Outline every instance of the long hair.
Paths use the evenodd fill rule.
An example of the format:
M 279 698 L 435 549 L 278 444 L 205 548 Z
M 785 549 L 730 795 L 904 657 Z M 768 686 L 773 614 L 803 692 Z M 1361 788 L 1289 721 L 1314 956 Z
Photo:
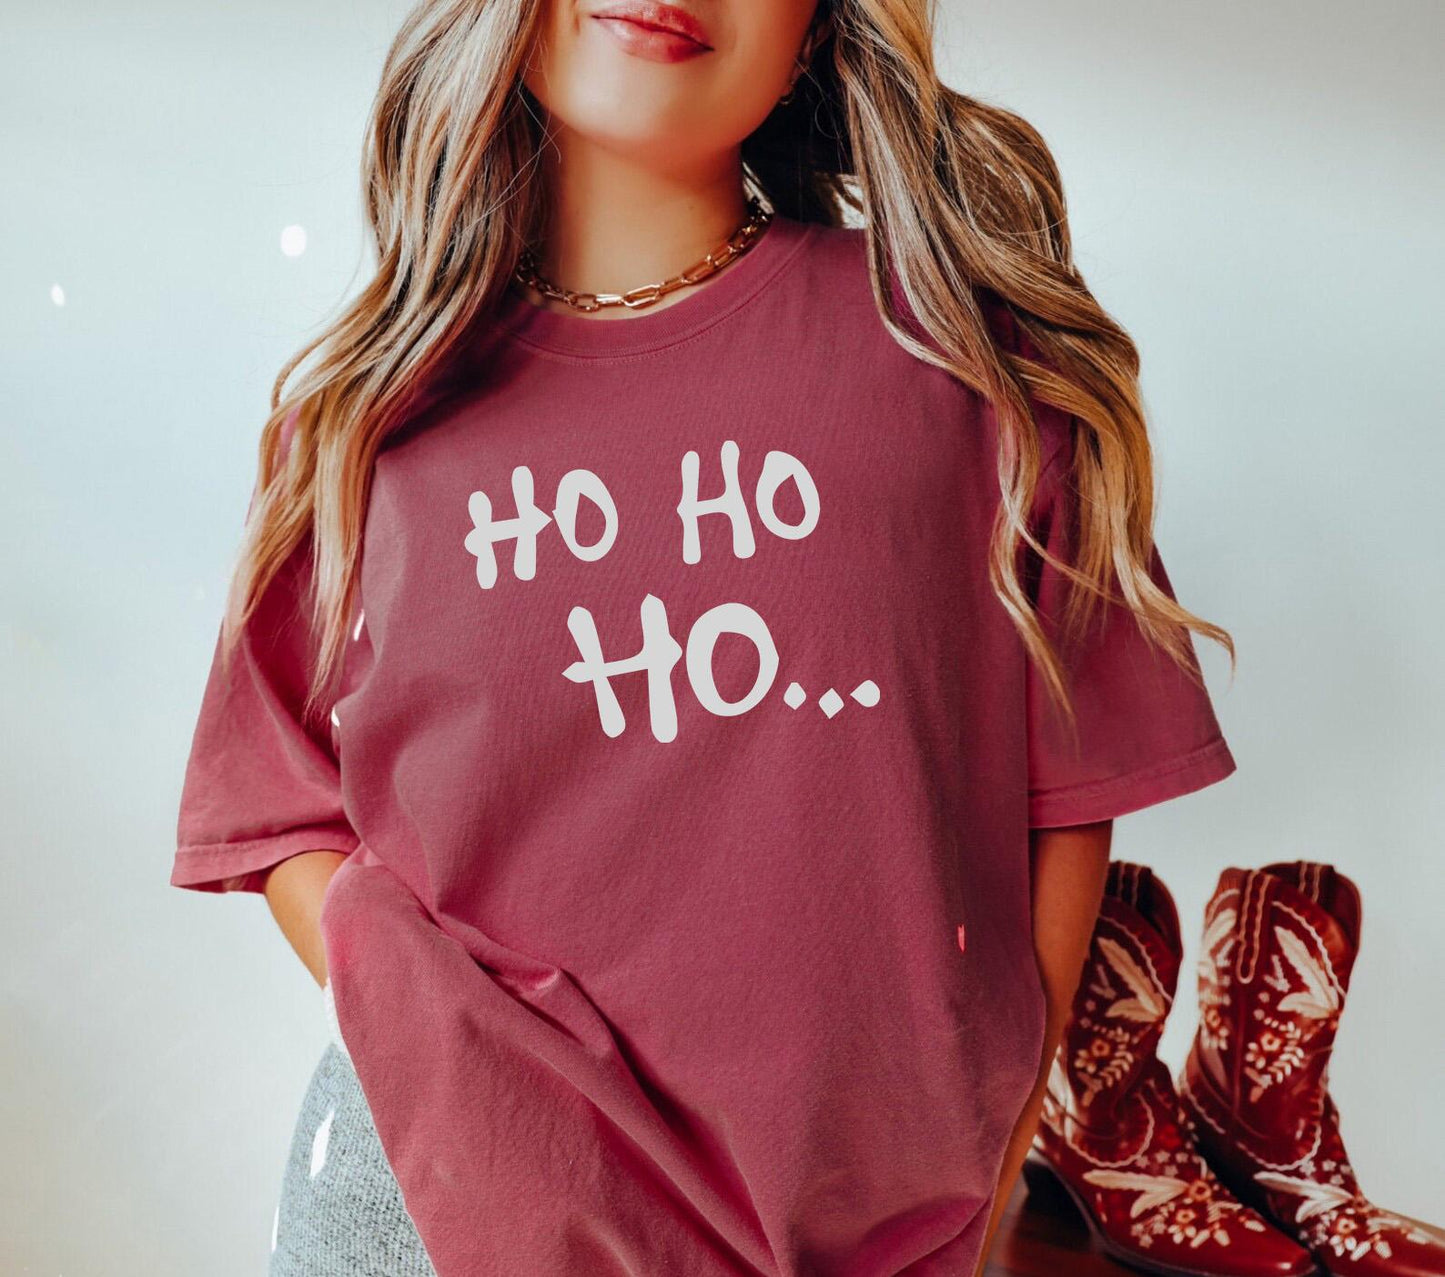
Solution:
M 1099 600 L 1123 601 L 1150 639 L 1200 682 L 1187 634 L 1193 630 L 1235 650 L 1229 633 L 1180 606 L 1151 577 L 1154 471 L 1133 341 L 1094 299 L 1073 263 L 1061 178 L 1042 136 L 1019 116 L 946 87 L 936 76 L 929 0 L 819 0 L 815 49 L 789 103 L 779 105 L 743 144 L 744 179 L 777 211 L 799 220 L 841 225 L 861 214 L 870 277 L 882 321 L 900 345 L 986 396 L 997 420 L 1000 500 L 989 549 L 989 580 L 1055 701 L 1075 721 L 1063 665 L 1034 608 L 1019 566 L 1026 545 L 1072 582 L 1064 615 L 1069 633 L 1085 625 Z M 293 553 L 310 537 L 309 616 L 315 656 L 306 712 L 319 715 L 340 665 L 358 585 L 361 535 L 375 456 L 387 431 L 423 396 L 479 312 L 498 303 L 522 248 L 545 223 L 545 192 L 538 173 L 545 114 L 520 81 L 538 21 L 539 0 L 421 0 L 408 15 L 388 53 L 368 124 L 362 191 L 378 268 L 365 289 L 279 370 L 261 437 L 257 483 L 222 626 L 226 658 L 264 589 Z M 1071 564 L 1048 553 L 1029 526 L 1041 469 L 1041 437 L 1031 400 L 1068 413 L 1073 441 L 1066 480 L 1078 497 L 1077 552 Z M 1002 341 L 988 305 L 1001 307 L 1017 341 Z

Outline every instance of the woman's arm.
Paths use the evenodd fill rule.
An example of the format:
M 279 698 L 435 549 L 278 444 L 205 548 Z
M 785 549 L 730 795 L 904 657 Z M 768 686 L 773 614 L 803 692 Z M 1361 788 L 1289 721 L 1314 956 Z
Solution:
M 1033 830 L 1031 834 L 1032 902 L 1035 953 L 1046 997 L 1045 1035 L 1038 1077 L 1007 1149 L 977 1277 L 982 1277 L 992 1241 L 1035 1133 L 1049 1074 L 1079 982 L 1101 902 L 1108 869 L 1112 832 L 1111 819 L 1090 824 Z
M 284 935 L 318 984 L 323 985 L 327 978 L 325 952 L 318 924 L 322 898 L 332 875 L 347 856 L 339 851 L 318 850 L 291 855 L 270 869 L 265 880 L 264 891 L 273 914 Z

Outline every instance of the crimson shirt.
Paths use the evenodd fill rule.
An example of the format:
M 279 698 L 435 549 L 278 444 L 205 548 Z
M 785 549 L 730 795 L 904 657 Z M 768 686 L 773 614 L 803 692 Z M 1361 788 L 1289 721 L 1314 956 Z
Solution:
M 1235 767 L 1206 693 L 1146 643 L 1122 607 L 1069 660 L 1080 733 L 1076 752 L 987 579 L 986 548 L 998 497 L 995 417 L 979 395 L 903 350 L 881 325 L 859 232 L 777 218 L 751 251 L 682 302 L 614 321 L 545 310 L 514 293 L 477 330 L 448 386 L 384 441 L 367 510 L 359 611 L 329 732 L 299 722 L 308 644 L 297 607 L 310 567 L 304 544 L 268 593 L 229 675 L 212 665 L 186 770 L 172 883 L 193 890 L 259 889 L 263 869 L 309 848 L 349 852 L 325 893 L 321 923 L 339 1022 L 408 1208 L 441 1277 L 962 1274 L 977 1263 L 1003 1155 L 1039 1067 L 1045 1005 L 1031 942 L 1028 830 L 1117 817 L 1224 779 Z M 1070 525 L 1067 418 L 1040 406 L 1048 465 L 1035 509 L 1039 534 L 1064 553 Z M 1052 617 L 1065 582 L 1034 558 L 1030 587 Z

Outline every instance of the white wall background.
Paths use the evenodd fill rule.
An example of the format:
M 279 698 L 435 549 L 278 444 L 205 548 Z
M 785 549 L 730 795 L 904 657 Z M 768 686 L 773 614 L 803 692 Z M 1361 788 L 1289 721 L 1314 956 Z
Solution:
M 167 886 L 181 771 L 251 479 L 254 444 L 275 369 L 362 277 L 357 165 L 363 123 L 401 0 L 196 5 L 175 0 L 0 0 L 0 538 L 4 882 L 0 901 L 0 1267 L 8 1274 L 258 1274 L 267 1260 L 273 1206 L 296 1108 L 325 1035 L 319 994 L 256 897 L 203 897 Z M 1436 1 L 958 0 L 941 6 L 940 53 L 948 82 L 1021 111 L 1044 132 L 1065 171 L 1079 258 L 1100 297 L 1139 340 L 1161 465 L 1160 539 L 1182 600 L 1235 633 L 1241 660 L 1233 687 L 1219 648 L 1199 646 L 1240 771 L 1221 785 L 1119 822 L 1114 855 L 1150 862 L 1177 893 L 1190 950 L 1165 1053 L 1178 1064 L 1193 1026 L 1192 966 L 1202 905 L 1221 867 L 1303 856 L 1335 862 L 1364 892 L 1363 946 L 1330 1075 L 1353 1161 L 1374 1199 L 1414 1216 L 1445 1217 L 1445 1101 L 1441 1095 L 1445 866 L 1445 681 L 1437 642 L 1445 616 L 1441 343 L 1445 6 Z M 310 232 L 304 256 L 284 257 L 279 233 L 293 223 Z

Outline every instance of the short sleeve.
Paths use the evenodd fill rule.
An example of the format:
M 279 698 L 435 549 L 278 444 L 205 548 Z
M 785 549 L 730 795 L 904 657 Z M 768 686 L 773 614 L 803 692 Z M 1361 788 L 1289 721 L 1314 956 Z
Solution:
M 262 891 L 266 870 L 290 856 L 310 850 L 354 851 L 360 843 L 343 810 L 339 758 L 329 726 L 316 727 L 302 720 L 312 648 L 305 604 L 311 570 L 311 537 L 305 537 L 268 585 L 241 634 L 228 667 L 223 666 L 219 631 L 185 767 L 177 826 L 177 846 L 169 884 L 201 891 Z
M 1041 671 L 1029 660 L 1026 691 L 1028 727 L 1028 823 L 1031 828 L 1071 825 L 1106 820 L 1192 792 L 1226 778 L 1236 767 L 1206 690 L 1187 676 L 1170 655 L 1148 643 L 1131 610 L 1122 603 L 1098 601 L 1083 635 L 1068 647 L 1061 638 L 1063 607 L 1071 582 L 1030 550 L 1029 589 L 1046 633 L 1055 644 L 1069 683 L 1077 720 L 1077 738 L 1051 696 Z M 1035 533 L 1051 554 L 1073 564 L 1078 523 L 1070 479 L 1071 440 L 1065 438 L 1045 464 L 1035 503 Z M 1156 544 L 1151 559 L 1151 578 L 1172 598 L 1176 598 Z M 1199 669 L 1190 634 L 1190 666 Z

